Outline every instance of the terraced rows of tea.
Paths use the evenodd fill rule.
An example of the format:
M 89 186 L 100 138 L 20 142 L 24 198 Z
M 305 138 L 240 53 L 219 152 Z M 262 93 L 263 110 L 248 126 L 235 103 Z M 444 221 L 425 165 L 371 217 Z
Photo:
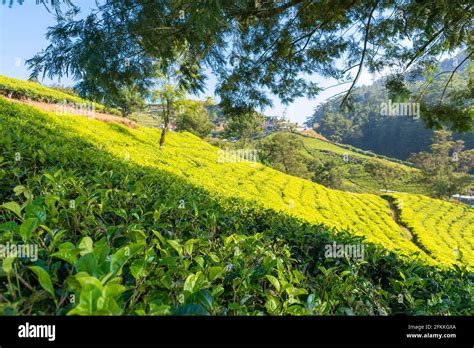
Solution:
M 418 207 L 417 196 L 408 196 L 402 210 L 402 217 L 407 221 L 409 212 L 420 213 L 419 209 L 429 205 L 431 210 L 436 212 L 436 217 L 425 222 L 415 215 L 407 224 L 420 237 L 415 242 L 407 236 L 406 229 L 398 224 L 387 200 L 379 196 L 370 194 L 357 194 L 329 189 L 309 181 L 290 176 L 257 163 L 244 161 L 236 163 L 219 163 L 219 150 L 189 133 L 170 133 L 163 151 L 158 150 L 159 130 L 141 127 L 131 129 L 121 125 L 104 123 L 79 116 L 59 117 L 53 114 L 45 114 L 47 121 L 46 127 L 59 127 L 77 137 L 118 158 L 140 166 L 159 169 L 176 175 L 199 187 L 204 188 L 212 194 L 223 197 L 244 199 L 266 208 L 284 212 L 313 223 L 323 224 L 331 228 L 346 229 L 388 249 L 411 255 L 417 252 L 426 263 L 435 264 L 440 260 L 444 264 L 456 263 L 457 256 L 452 253 L 452 248 L 455 244 L 463 254 L 463 260 L 472 265 L 474 261 L 472 250 L 473 213 L 471 209 L 435 200 L 424 198 L 422 207 Z M 30 111 L 24 107 L 25 115 Z M 186 197 L 182 197 L 183 202 L 186 203 Z M 445 211 L 453 214 L 439 213 Z
M 418 243 L 424 248 L 429 251 L 432 257 L 441 262 L 449 262 L 455 257 L 471 264 L 474 257 L 474 210 L 463 204 L 452 204 L 446 201 L 436 200 L 420 195 L 398 194 L 391 194 L 387 196 L 393 197 L 400 212 L 400 218 L 403 224 L 411 230 Z
M 157 151 L 157 142 L 159 131 L 151 129 L 128 129 L 119 125 L 110 126 L 96 122 L 92 128 L 85 125 L 91 121 L 80 118 L 70 118 L 65 120 L 69 127 L 86 138 L 99 144 L 116 156 L 122 157 L 129 156 L 131 161 L 143 165 L 157 167 L 187 178 L 191 182 L 228 197 L 237 197 L 254 201 L 268 208 L 284 211 L 312 222 L 325 224 L 331 227 L 350 229 L 357 234 L 366 236 L 370 241 L 378 243 L 392 250 L 399 249 L 408 253 L 420 251 L 414 243 L 406 239 L 400 226 L 393 220 L 388 203 L 383 198 L 373 195 L 353 194 L 329 189 L 302 179 L 290 177 L 280 172 L 256 163 L 247 162 L 233 163 L 218 163 L 218 150 L 190 134 L 170 134 L 164 151 Z

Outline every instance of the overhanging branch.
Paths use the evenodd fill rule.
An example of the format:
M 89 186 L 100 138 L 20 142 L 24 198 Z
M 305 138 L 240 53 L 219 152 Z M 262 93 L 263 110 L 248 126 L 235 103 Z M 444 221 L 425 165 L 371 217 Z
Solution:
M 378 1 L 376 1 L 375 4 L 371 10 L 367 23 L 365 31 L 364 42 L 364 44 L 361 58 L 357 74 L 354 80 L 347 93 L 344 97 L 340 105 L 341 109 L 343 107 L 347 100 L 358 79 L 360 76 L 363 66 L 363 64 L 367 50 L 368 39 L 370 27 L 370 25 L 372 18 L 374 12 L 378 4 Z

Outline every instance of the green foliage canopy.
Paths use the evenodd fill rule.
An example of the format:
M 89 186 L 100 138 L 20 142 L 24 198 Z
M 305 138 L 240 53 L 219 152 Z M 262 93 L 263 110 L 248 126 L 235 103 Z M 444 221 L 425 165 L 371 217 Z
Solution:
M 154 61 L 159 60 L 164 68 L 176 61 L 176 53 L 186 52 L 186 58 L 178 64 L 184 87 L 189 90 L 201 90 L 205 79 L 204 68 L 210 68 L 220 78 L 217 89 L 224 111 L 246 110 L 272 105 L 269 94 L 277 95 L 284 103 L 290 103 L 299 97 L 314 97 L 321 88 L 307 77 L 316 74 L 337 79 L 341 83 L 351 83 L 340 105 L 350 104 L 350 95 L 363 69 L 367 68 L 371 72 L 379 72 L 388 67 L 403 77 L 417 69 L 429 67 L 438 55 L 461 48 L 472 50 L 472 3 L 467 0 L 452 2 L 430 2 L 391 0 L 352 1 L 336 0 L 330 2 L 309 0 L 255 1 L 246 0 L 228 1 L 167 1 L 129 0 L 105 2 L 85 19 L 76 19 L 72 16 L 59 16 L 58 24 L 47 31 L 51 45 L 29 61 L 33 77 L 42 72 L 51 76 L 70 73 L 74 78 L 80 79 L 84 90 L 103 89 L 102 93 L 132 81 L 142 87 L 154 76 Z M 129 66 L 125 68 L 125 58 L 129 58 Z M 405 41 L 412 43 L 401 45 Z

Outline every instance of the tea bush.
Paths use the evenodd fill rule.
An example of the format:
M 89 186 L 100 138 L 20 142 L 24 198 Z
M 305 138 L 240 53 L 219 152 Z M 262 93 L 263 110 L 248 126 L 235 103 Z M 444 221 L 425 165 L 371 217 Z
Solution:
M 387 230 L 396 224 L 390 218 L 385 199 L 369 195 L 352 195 L 332 190 L 250 163 L 216 164 L 217 150 L 189 134 L 170 134 L 170 142 L 163 152 L 157 149 L 159 132 L 141 128 L 136 130 L 74 116 L 62 118 L 0 98 L 0 244 L 32 244 L 38 247 L 38 260 L 17 257 L 13 254 L 2 260 L 0 310 L 3 315 L 45 314 L 66 315 L 313 315 L 380 315 L 401 313 L 414 314 L 472 314 L 472 273 L 467 266 L 454 264 L 450 268 L 428 265 L 436 262 L 427 255 L 407 255 L 408 249 L 397 249 L 400 239 L 391 240 Z M 325 257 L 325 246 L 334 242 L 341 244 L 364 244 L 365 260 Z M 336 229 L 336 224 L 353 226 L 354 230 Z M 362 226 L 367 238 L 353 234 Z M 296 207 L 288 208 L 285 201 L 294 200 Z M 383 246 L 384 242 L 394 246 L 391 250 Z M 413 253 L 420 250 L 413 244 Z M 305 208 L 301 214 L 296 208 Z

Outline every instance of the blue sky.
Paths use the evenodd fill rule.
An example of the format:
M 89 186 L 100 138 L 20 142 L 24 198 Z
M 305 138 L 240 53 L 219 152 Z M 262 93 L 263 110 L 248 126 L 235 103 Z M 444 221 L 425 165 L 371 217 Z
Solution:
M 48 27 L 55 25 L 55 18 L 52 13 L 48 13 L 42 5 L 37 5 L 35 0 L 27 0 L 21 5 L 15 2 L 12 7 L 7 6 L 10 0 L 0 0 L 0 75 L 23 79 L 28 79 L 29 72 L 24 62 L 46 47 L 49 43 L 45 36 Z M 264 110 L 264 114 L 271 115 L 285 116 L 291 120 L 301 124 L 312 114 L 315 107 L 323 101 L 333 95 L 341 92 L 348 88 L 347 84 L 332 88 L 320 94 L 317 98 L 310 100 L 303 98 L 298 99 L 292 104 L 286 107 L 279 102 L 278 98 L 273 98 L 274 107 Z M 203 98 L 208 95 L 218 100 L 214 95 L 216 80 L 208 71 L 207 91 L 203 94 L 192 98 Z M 81 0 L 76 2 L 81 8 L 82 15 L 87 14 L 95 5 L 95 0 Z M 375 77 L 363 71 L 357 85 L 371 84 Z M 321 87 L 328 87 L 337 83 L 333 80 L 323 79 L 315 75 L 311 80 L 319 83 Z M 68 78 L 60 80 L 53 80 L 46 79 L 40 82 L 47 85 L 58 83 L 65 85 L 71 85 L 75 82 Z

